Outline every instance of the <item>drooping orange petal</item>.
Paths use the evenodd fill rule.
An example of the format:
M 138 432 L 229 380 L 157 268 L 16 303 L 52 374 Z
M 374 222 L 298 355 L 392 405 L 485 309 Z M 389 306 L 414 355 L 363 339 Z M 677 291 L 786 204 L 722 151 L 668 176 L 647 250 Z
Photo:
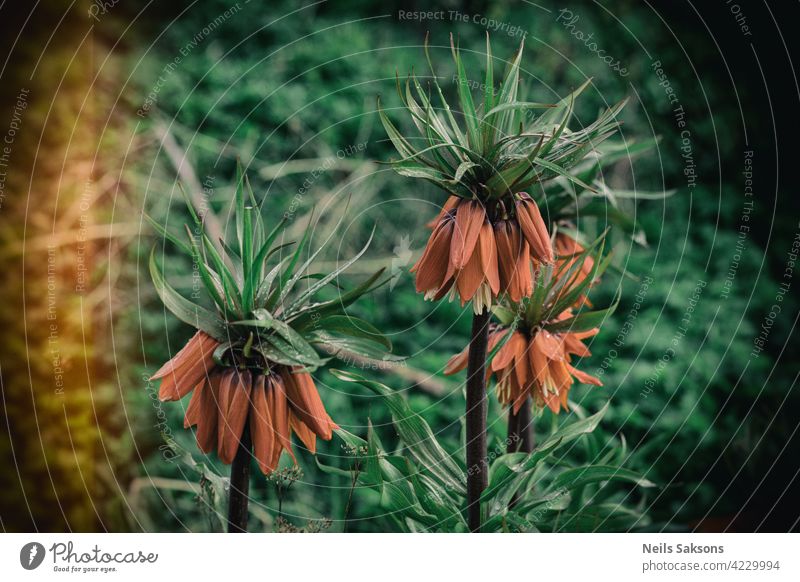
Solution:
M 267 398 L 271 416 L 273 423 L 273 428 L 277 441 L 273 451 L 273 462 L 270 463 L 276 466 L 282 449 L 285 449 L 296 463 L 295 456 L 291 445 L 289 421 L 289 411 L 283 375 L 278 376 L 274 375 L 269 377 L 269 384 L 267 392 Z
M 479 236 L 479 249 L 481 264 L 485 279 L 489 284 L 493 294 L 495 296 L 499 293 L 500 287 L 500 281 L 498 267 L 497 248 L 494 235 L 494 231 L 488 220 L 482 224 Z
M 179 400 L 189 393 L 201 381 L 207 378 L 214 366 L 214 362 L 209 358 L 199 358 L 190 365 L 182 368 L 173 375 L 169 375 L 162 380 L 162 385 L 159 394 L 161 401 L 168 401 Z M 172 384 L 173 379 L 176 382 Z
M 308 373 L 304 372 L 283 374 L 288 402 L 292 412 L 296 415 L 316 434 L 325 440 L 331 440 L 332 432 L 328 422 L 329 417 L 322 403 L 313 380 Z M 287 380 L 287 376 L 291 376 L 291 382 Z
M 507 368 L 518 354 L 523 353 L 525 349 L 526 343 L 523 335 L 517 331 L 513 335 L 498 352 L 495 356 L 491 364 L 491 370 L 496 371 Z
M 509 280 L 508 293 L 511 300 L 518 303 L 522 298 L 530 295 L 532 291 L 532 287 L 530 258 L 528 244 L 521 235 L 519 228 L 516 223 L 510 221 L 507 223 L 508 241 L 510 248 L 512 261 L 508 275 Z
M 186 409 L 184 421 L 184 428 L 188 428 L 197 424 L 198 422 L 199 416 L 202 411 L 201 403 L 203 399 L 203 392 L 206 388 L 205 387 L 209 380 L 204 378 L 195 388 L 189 403 Z
M 266 475 L 274 471 L 277 464 L 274 458 L 274 447 L 280 448 L 277 442 L 267 398 L 267 390 L 271 388 L 263 374 L 257 374 L 252 392 L 250 419 L 250 429 L 253 446 L 254 455 L 261 471 Z
M 538 347 L 539 350 L 547 356 L 547 358 L 555 360 L 563 358 L 563 346 L 552 334 L 545 330 L 540 330 L 534 337 L 534 341 Z
M 159 399 L 163 401 L 177 400 L 188 394 L 213 368 L 213 353 L 219 342 L 204 332 L 198 331 L 177 354 L 160 368 L 151 378 L 152 380 L 162 379 L 159 391 Z
M 442 285 L 436 293 L 433 299 L 437 301 L 443 298 L 451 289 L 455 281 L 453 278 L 448 278 Z
M 233 369 L 227 369 L 223 374 L 219 385 L 218 400 L 217 399 L 218 411 L 217 436 L 218 455 L 222 457 L 225 438 L 225 433 L 228 422 L 228 412 L 235 385 L 237 383 L 236 376 L 237 372 Z
M 316 436 L 309 427 L 304 424 L 295 414 L 290 411 L 290 426 L 295 433 L 310 453 L 315 454 L 316 452 Z
M 333 437 L 332 426 L 333 422 L 325 409 L 314 381 L 310 374 L 304 372 L 296 375 L 300 380 L 294 383 L 300 390 L 302 400 L 306 407 L 304 411 L 296 408 L 292 411 L 311 429 L 317 428 L 314 432 L 322 439 L 328 441 Z M 304 418 L 305 411 L 313 418 L 317 426 L 308 422 L 308 417 Z
M 540 346 L 535 340 L 535 337 L 529 344 L 528 354 L 531 372 L 531 380 L 538 385 L 541 386 L 546 383 L 548 376 L 547 358 Z
M 520 295 L 520 299 L 523 297 L 528 297 L 532 294 L 533 286 L 531 270 L 532 265 L 527 241 L 521 240 L 521 251 L 518 257 L 517 268 L 516 266 L 515 275 L 518 279 L 518 287 Z
M 554 243 L 555 245 L 555 249 L 559 256 L 571 255 L 576 253 L 577 242 L 571 237 L 562 231 L 560 229 L 556 234 Z
M 185 381 L 187 377 L 186 373 L 191 367 L 197 363 L 197 360 L 192 361 L 184 360 L 178 365 L 171 360 L 164 365 L 169 367 L 166 374 L 159 378 L 161 380 L 159 390 L 158 397 L 162 402 L 178 400 L 176 386 L 181 381 Z
M 422 254 L 415 264 L 409 269 L 409 273 L 416 273 L 419 269 L 425 259 L 430 252 L 430 244 L 436 232 L 432 233 L 427 242 Z
M 457 274 L 456 279 L 457 288 L 462 301 L 462 305 L 473 297 L 481 284 L 484 280 L 484 276 L 479 252 L 473 252 L 463 269 Z
M 417 272 L 430 253 L 432 246 L 432 242 L 439 236 L 442 229 L 445 228 L 446 222 L 442 221 L 436 225 L 428 239 L 422 254 L 416 263 L 411 267 L 410 272 L 413 273 Z
M 556 233 L 556 250 L 560 258 L 559 263 L 562 269 L 570 269 L 578 260 L 577 255 L 583 253 L 585 249 L 575 239 L 563 232 Z M 587 256 L 584 259 L 579 270 L 575 272 L 569 284 L 565 286 L 561 294 L 567 293 L 570 289 L 586 280 L 591 275 L 595 263 L 593 258 Z M 584 293 L 576 300 L 575 305 L 578 306 L 585 304 L 591 307 L 591 303 Z
M 429 240 L 423 255 L 415 267 L 417 269 L 416 288 L 417 292 L 425 292 L 440 288 L 445 281 L 445 275 L 449 267 L 450 239 L 453 229 L 453 221 L 447 221 L 433 232 Z
M 570 335 L 576 339 L 581 340 L 589 338 L 594 336 L 599 332 L 599 328 L 594 328 L 583 332 L 571 332 Z
M 558 321 L 562 321 L 567 319 L 573 316 L 573 308 L 569 307 L 556 316 L 555 320 Z
M 531 247 L 533 255 L 539 260 L 546 263 L 552 263 L 554 260 L 554 254 L 547 228 L 538 206 L 534 200 L 525 194 L 522 200 L 516 203 L 517 218 L 524 235 Z
M 335 422 L 334 422 L 332 418 L 328 415 L 328 424 L 331 431 L 334 431 L 340 429 L 340 426 Z
M 487 349 L 487 354 L 492 352 L 500 341 L 506 336 L 509 331 L 507 328 L 503 330 L 490 332 L 488 344 Z M 493 372 L 491 364 L 486 366 L 486 371 L 485 382 L 488 383 L 490 379 Z M 469 347 L 467 347 L 466 350 L 468 352 Z
M 198 358 L 207 359 L 211 359 L 213 352 L 220 343 L 203 331 L 197 331 L 195 334 L 178 353 L 169 360 L 154 374 L 150 378 L 150 380 L 155 380 L 163 378 L 177 369 L 186 365 L 194 363 Z
M 459 205 L 460 198 L 451 194 L 441 209 L 437 217 L 427 223 L 426 226 L 429 228 L 434 228 L 442 219 L 446 214 L 454 209 Z
M 576 260 L 576 256 L 584 252 L 585 248 L 573 238 L 560 230 L 556 235 L 556 250 L 560 256 L 569 257 L 570 265 Z M 595 261 L 590 257 L 586 257 L 581 270 L 587 274 L 592 270 Z
M 504 330 L 490 332 L 488 344 L 487 351 L 490 352 L 495 348 L 498 342 L 502 340 L 506 336 L 509 331 L 508 329 L 502 329 Z
M 559 392 L 567 389 L 573 383 L 573 379 L 568 370 L 566 362 L 562 360 L 551 360 L 548 367 L 555 386 Z
M 545 390 L 542 390 L 542 397 L 546 405 L 550 408 L 552 412 L 558 414 L 560 407 L 560 401 L 559 394 Z
M 222 453 L 219 458 L 226 464 L 232 463 L 238 449 L 250 408 L 250 404 L 252 388 L 252 377 L 249 370 L 245 370 L 237 374 L 229 407 L 222 446 Z
M 529 395 L 529 391 L 526 386 L 522 385 L 519 389 L 512 402 L 512 410 L 514 414 L 518 414 L 522 406 L 526 404 Z
M 524 237 L 531 247 L 534 256 L 541 259 L 546 256 L 546 242 L 540 238 L 540 232 L 536 227 L 534 223 L 534 216 L 528 210 L 526 202 L 520 201 L 515 203 L 517 220 Z
M 512 373 L 509 377 L 509 385 L 511 389 L 509 391 L 509 401 L 511 404 L 511 408 L 514 412 L 514 414 L 518 413 L 524 399 L 528 393 L 524 385 L 520 384 L 516 374 Z
M 501 371 L 496 372 L 497 380 L 497 384 L 496 389 L 498 401 L 504 405 L 511 403 L 511 378 L 513 374 L 512 370 L 507 368 Z
M 494 233 L 497 251 L 499 279 L 501 293 L 508 293 L 509 287 L 509 283 L 513 274 L 513 269 L 516 262 L 514 254 L 512 251 L 506 221 L 498 221 L 494 226 Z
M 451 357 L 448 362 L 444 370 L 444 375 L 451 375 L 461 371 L 467 367 L 469 348 L 467 347 L 461 352 Z
M 196 438 L 199 449 L 205 453 L 209 453 L 217 448 L 217 430 L 219 419 L 219 413 L 218 394 L 221 381 L 221 373 L 213 373 L 210 377 L 207 384 L 202 390 L 202 398 L 200 402 L 200 408 L 197 418 L 197 423 Z
M 603 386 L 602 382 L 597 378 L 587 373 L 581 371 L 570 365 L 567 366 L 570 372 L 580 383 L 596 385 L 597 386 Z
M 184 396 L 199 383 L 200 380 L 208 374 L 213 367 L 213 362 L 200 358 L 191 361 L 187 360 L 181 363 L 179 367 L 174 368 L 165 376 L 161 380 L 161 384 L 159 390 L 159 399 L 162 401 L 173 401 L 178 400 Z
M 515 372 L 516 378 L 520 386 L 523 387 L 527 386 L 529 379 L 529 370 L 530 372 L 529 359 L 527 353 L 528 342 L 523 338 L 520 344 L 521 350 L 515 354 L 513 367 Z
M 453 220 L 451 217 L 440 222 L 434 227 L 433 231 L 429 237 L 424 249 L 422 249 L 422 254 L 417 262 L 410 270 L 411 273 L 416 273 L 420 267 L 427 259 L 430 254 L 432 249 L 435 248 L 434 242 L 444 235 L 446 235 L 447 243 L 447 248 L 448 260 L 450 255 L 450 231 L 452 230 Z
M 570 334 L 564 334 L 564 346 L 566 352 L 582 357 L 586 357 L 591 355 L 590 351 L 574 334 L 568 333 Z
M 462 269 L 473 254 L 480 232 L 481 227 L 486 217 L 482 204 L 476 201 L 461 201 L 457 209 L 455 223 L 450 251 L 450 262 L 455 270 Z
M 560 394 L 560 403 L 563 409 L 565 410 L 569 410 L 568 401 L 569 389 L 564 389 Z

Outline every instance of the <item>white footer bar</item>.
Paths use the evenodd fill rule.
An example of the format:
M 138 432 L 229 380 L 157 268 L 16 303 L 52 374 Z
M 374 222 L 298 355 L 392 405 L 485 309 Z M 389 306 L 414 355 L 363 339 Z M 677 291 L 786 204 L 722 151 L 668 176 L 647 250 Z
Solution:
M 3 580 L 110 580 L 119 581 L 166 580 L 173 574 L 174 580 L 217 579 L 229 582 L 258 578 L 265 581 L 320 578 L 326 582 L 351 582 L 367 579 L 382 582 L 409 582 L 409 574 L 422 580 L 500 580 L 513 575 L 515 580 L 579 579 L 624 580 L 800 580 L 800 536 L 793 534 L 496 534 L 492 535 L 444 534 L 391 535 L 387 534 L 1 534 L 0 539 L 0 570 Z

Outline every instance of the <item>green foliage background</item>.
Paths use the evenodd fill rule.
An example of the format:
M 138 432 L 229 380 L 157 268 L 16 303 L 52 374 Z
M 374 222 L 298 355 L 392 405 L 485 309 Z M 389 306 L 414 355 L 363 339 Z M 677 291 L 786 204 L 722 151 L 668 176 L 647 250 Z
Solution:
M 589 119 L 603 106 L 630 95 L 622 132 L 626 140 L 661 136 L 657 147 L 631 165 L 619 163 L 605 179 L 621 189 L 676 190 L 667 200 L 625 201 L 647 237 L 645 247 L 614 235 L 618 267 L 652 281 L 639 304 L 640 282 L 609 274 L 592 298 L 598 306 L 608 304 L 621 284 L 624 290 L 618 311 L 592 343 L 593 356 L 580 364 L 588 373 L 603 372 L 604 388 L 576 388 L 572 399 L 590 413 L 612 401 L 601 428 L 606 438 L 626 439 L 629 466 L 658 485 L 646 497 L 632 496 L 650 518 L 623 529 L 788 529 L 795 521 L 793 463 L 786 451 L 797 445 L 794 384 L 798 366 L 781 350 L 792 339 L 797 303 L 790 293 L 772 329 L 766 351 L 753 358 L 753 342 L 774 301 L 797 225 L 790 212 L 773 214 L 770 185 L 771 137 L 757 116 L 746 145 L 741 120 L 763 114 L 758 84 L 735 77 L 736 100 L 707 32 L 698 24 L 676 27 L 683 19 L 675 3 L 656 4 L 663 21 L 645 3 L 623 0 L 612 3 L 572 2 L 576 25 L 628 68 L 627 77 L 614 72 L 558 21 L 560 3 L 440 2 L 434 7 L 393 2 L 329 2 L 303 8 L 287 0 L 262 4 L 211 0 L 202 3 L 162 5 L 135 22 L 123 48 L 109 48 L 133 15 L 114 12 L 98 27 L 97 41 L 126 80 L 117 107 L 128 111 L 124 128 L 103 134 L 103 141 L 124 165 L 124 198 L 134 219 L 143 209 L 177 229 L 186 219 L 174 182 L 192 166 L 199 186 L 208 185 L 209 205 L 225 221 L 236 157 L 242 158 L 257 194 L 269 196 L 267 219 L 295 211 L 298 231 L 312 205 L 320 213 L 314 242 L 322 242 L 342 210 L 345 194 L 353 194 L 349 213 L 325 260 L 352 256 L 378 221 L 378 234 L 358 277 L 387 264 L 399 274 L 398 281 L 352 311 L 390 334 L 398 354 L 411 356 L 404 369 L 351 369 L 399 389 L 449 450 L 458 449 L 464 400 L 458 381 L 440 374 L 449 356 L 465 347 L 471 315 L 456 304 L 423 302 L 407 270 L 428 236 L 424 226 L 444 200 L 440 193 L 400 177 L 376 162 L 394 155 L 375 114 L 375 98 L 380 93 L 390 116 L 399 103 L 394 94 L 395 72 L 426 71 L 421 41 L 429 30 L 435 59 L 446 79 L 452 74 L 447 34 L 456 34 L 469 69 L 480 74 L 486 28 L 470 20 L 476 13 L 527 30 L 524 70 L 531 100 L 548 101 L 594 78 L 577 107 L 578 121 Z M 203 531 L 221 526 L 214 513 L 215 476 L 228 473 L 214 458 L 194 457 L 203 467 L 177 460 L 164 446 L 164 437 L 194 453 L 192 434 L 182 428 L 182 406 L 156 403 L 146 379 L 192 332 L 164 312 L 147 278 L 147 256 L 156 239 L 140 221 L 143 236 L 123 246 L 116 285 L 126 297 L 114 310 L 114 352 L 102 352 L 124 399 L 125 415 L 104 423 L 104 440 L 126 442 L 114 450 L 118 487 L 109 487 L 110 506 L 98 518 L 113 529 Z M 392 527 L 373 491 L 353 487 L 347 477 L 322 472 L 309 454 L 299 454 L 302 477 L 279 496 L 275 481 L 254 477 L 253 526 L 264 530 L 301 528 L 383 532 Z M 324 371 L 317 375 L 322 397 L 332 417 L 346 430 L 364 437 L 368 419 L 389 451 L 398 444 L 387 409 L 375 396 Z M 758 192 L 753 220 L 729 295 L 722 292 L 734 257 L 744 201 L 743 151 L 754 149 Z M 686 113 L 698 178 L 695 186 L 687 186 L 680 128 L 651 64 L 659 59 Z M 469 20 L 399 20 L 398 10 L 457 10 Z M 348 469 L 340 440 L 321 445 L 320 462 Z M 504 416 L 492 400 L 490 450 L 505 439 Z M 522 37 L 493 33 L 494 55 L 510 55 Z M 191 294 L 191 265 L 172 261 L 170 277 Z M 735 46 L 738 32 L 721 11 L 715 31 Z M 556 421 L 546 414 L 538 421 L 537 432 L 544 435 Z M 786 204 L 786 184 L 777 184 L 775 204 Z M 604 225 L 586 220 L 581 227 L 597 233 Z M 184 167 L 178 172 L 175 151 L 186 152 Z M 691 305 L 694 309 L 684 332 L 680 324 Z M 141 110 L 149 94 L 153 108 Z
M 720 173 L 713 151 L 733 161 L 742 158 L 734 111 L 723 89 L 709 82 L 698 84 L 666 30 L 652 35 L 653 13 L 634 2 L 618 2 L 613 8 L 633 34 L 622 34 L 612 14 L 591 4 L 574 5 L 581 31 L 594 32 L 598 44 L 627 64 L 629 76 L 616 75 L 556 21 L 558 6 L 550 14 L 521 4 L 476 3 L 468 7 L 444 4 L 439 8 L 516 24 L 528 32 L 524 62 L 532 99 L 547 101 L 594 76 L 594 88 L 579 106 L 579 119 L 627 95 L 634 97 L 624 116 L 626 139 L 661 135 L 660 147 L 630 168 L 618 168 L 609 183 L 643 190 L 678 189 L 671 199 L 641 202 L 634 210 L 647 235 L 648 247 L 619 246 L 619 262 L 630 272 L 653 279 L 621 348 L 613 345 L 636 299 L 639 283 L 625 281 L 620 309 L 591 346 L 595 356 L 583 365 L 589 371 L 613 360 L 604 372 L 605 388 L 576 391 L 575 400 L 591 410 L 612 399 L 604 429 L 624 434 L 633 453 L 631 463 L 661 487 L 649 502 L 655 523 L 681 528 L 707 516 L 735 516 L 778 451 L 781 433 L 788 438 L 791 424 L 772 423 L 766 439 L 761 439 L 785 396 L 792 375 L 778 369 L 766 383 L 772 365 L 770 354 L 751 359 L 752 339 L 775 294 L 776 282 L 763 272 L 755 289 L 749 275 L 759 270 L 764 256 L 756 235 L 747 240 L 731 295 L 722 300 L 723 282 L 730 266 L 743 199 L 743 181 L 739 173 L 725 173 L 721 189 L 710 177 Z M 485 29 L 471 22 L 397 20 L 397 10 L 409 10 L 405 5 L 384 6 L 380 14 L 366 2 L 301 10 L 270 26 L 275 16 L 289 12 L 289 4 L 258 14 L 246 5 L 181 62 L 158 96 L 158 113 L 141 122 L 143 132 L 159 117 L 173 121 L 197 171 L 213 173 L 219 183 L 228 180 L 235 154 L 250 164 L 257 188 L 272 197 L 272 208 L 284 209 L 309 177 L 309 171 L 287 173 L 283 160 L 326 159 L 353 144 L 366 143 L 366 150 L 314 178 L 310 195 L 301 202 L 302 209 L 338 190 L 353 192 L 353 231 L 362 235 L 373 220 L 381 224 L 373 256 L 394 257 L 404 235 L 416 251 L 424 242 L 422 223 L 434 213 L 405 198 L 441 203 L 441 195 L 369 164 L 370 175 L 358 163 L 386 159 L 393 154 L 376 122 L 374 100 L 381 93 L 388 108 L 400 105 L 393 99 L 394 71 L 425 70 L 420 44 L 427 29 L 434 45 L 446 47 L 449 31 L 457 35 L 463 52 L 482 52 Z M 425 303 L 413 291 L 411 277 L 404 272 L 394 289 L 383 291 L 357 310 L 393 335 L 397 353 L 410 355 L 409 365 L 439 377 L 444 361 L 466 343 L 470 317 L 456 305 Z M 388 372 L 380 379 L 407 393 L 412 406 L 434 426 L 451 449 L 457 447 L 463 398 L 454 381 L 446 380 L 446 395 L 433 395 Z M 385 408 L 323 373 L 323 396 L 333 417 L 348 430 L 361 433 L 368 417 L 387 443 L 395 438 Z M 316 471 L 310 458 L 303 456 L 304 479 L 292 489 L 290 504 L 298 519 L 341 516 L 341 491 L 324 489 L 348 486 Z M 695 188 L 687 188 L 680 151 L 681 139 L 670 106 L 644 52 L 635 45 L 645 35 L 647 50 L 659 57 L 687 113 L 700 180 Z M 187 11 L 157 42 L 152 66 L 158 67 L 228 6 L 211 2 Z M 145 326 L 148 363 L 164 359 L 163 319 L 144 310 L 135 315 Z M 375 500 L 361 490 L 353 497 L 352 530 L 382 530 L 381 519 L 372 519 Z M 677 333 L 698 281 L 707 282 L 668 366 L 655 368 Z M 510 54 L 519 39 L 501 33 L 492 35 L 496 55 Z M 491 433 L 498 442 L 505 436 L 501 413 L 493 409 Z M 600 305 L 612 297 L 616 281 L 609 281 L 595 294 Z M 157 475 L 169 470 L 155 456 L 146 466 Z M 340 442 L 325 445 L 320 455 L 339 457 Z M 789 322 L 783 317 L 772 334 L 777 345 Z M 353 251 L 359 234 L 342 233 L 343 244 Z M 444 47 L 433 52 L 444 68 L 451 65 Z M 181 411 L 173 407 L 175 433 L 188 437 L 178 426 Z M 760 520 L 758 506 L 750 504 L 747 519 Z M 152 186 L 148 194 L 159 205 L 162 192 Z M 641 395 L 649 378 L 656 380 L 650 395 Z M 274 509 L 274 496 L 265 491 L 266 507 Z M 719 497 L 737 471 L 736 485 Z M 481 66 L 477 56 L 471 63 L 477 75 Z M 225 190 L 219 187 L 214 197 L 225 199 Z

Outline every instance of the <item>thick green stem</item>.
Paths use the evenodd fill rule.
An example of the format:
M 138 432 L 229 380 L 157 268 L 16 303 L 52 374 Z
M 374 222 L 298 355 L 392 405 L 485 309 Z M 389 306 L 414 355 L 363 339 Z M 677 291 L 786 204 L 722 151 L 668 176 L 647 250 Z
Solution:
M 488 471 L 486 461 L 486 433 L 487 399 L 485 385 L 485 373 L 490 315 L 487 309 L 480 314 L 474 315 L 468 358 L 468 374 L 466 388 L 466 454 L 467 476 L 467 509 L 469 530 L 479 533 L 482 521 L 480 499 L 481 494 L 488 484 Z
M 251 448 L 251 438 L 248 423 L 246 423 L 236 455 L 231 466 L 228 520 L 228 533 L 243 533 L 247 531 L 248 513 L 250 467 L 252 457 Z

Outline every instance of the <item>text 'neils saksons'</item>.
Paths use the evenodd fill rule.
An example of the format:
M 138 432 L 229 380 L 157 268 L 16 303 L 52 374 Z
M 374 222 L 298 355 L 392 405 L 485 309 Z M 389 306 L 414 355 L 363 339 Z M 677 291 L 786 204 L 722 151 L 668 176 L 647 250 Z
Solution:
M 677 544 L 673 545 L 665 543 L 657 544 L 642 544 L 643 548 L 643 553 L 660 553 L 658 554 L 671 553 L 685 554 L 692 553 L 715 553 L 720 554 L 724 553 L 724 547 L 721 545 L 707 545 L 685 544 Z

